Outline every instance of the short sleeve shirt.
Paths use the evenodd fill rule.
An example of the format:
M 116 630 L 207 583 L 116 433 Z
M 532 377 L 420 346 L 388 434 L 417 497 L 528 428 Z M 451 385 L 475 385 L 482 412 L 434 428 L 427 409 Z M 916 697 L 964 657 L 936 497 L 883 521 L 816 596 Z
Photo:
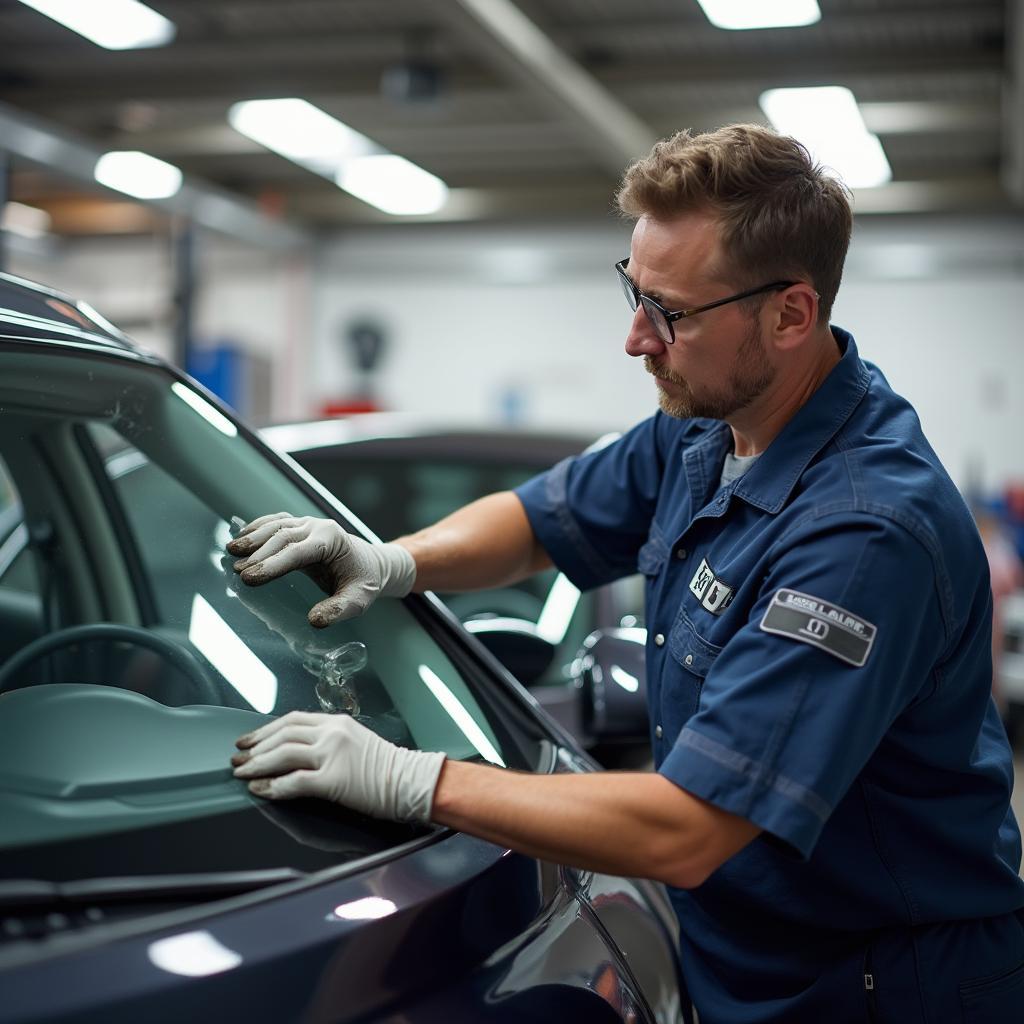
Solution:
M 670 890 L 681 924 L 690 990 L 713 993 L 718 1005 L 735 1005 L 721 1020 L 769 1020 L 741 1010 L 753 1000 L 780 1009 L 862 948 L 868 936 L 889 929 L 1007 914 L 1023 906 L 1020 834 L 1009 807 L 1013 762 L 991 697 L 991 592 L 982 544 L 965 503 L 923 435 L 917 416 L 876 368 L 862 361 L 849 333 L 832 328 L 842 359 L 746 474 L 719 488 L 731 430 L 720 421 L 674 419 L 659 412 L 601 451 L 566 461 L 517 489 L 537 538 L 561 570 L 583 589 L 638 570 L 646 577 L 648 694 L 655 768 L 688 792 L 759 825 L 764 833 L 693 891 Z

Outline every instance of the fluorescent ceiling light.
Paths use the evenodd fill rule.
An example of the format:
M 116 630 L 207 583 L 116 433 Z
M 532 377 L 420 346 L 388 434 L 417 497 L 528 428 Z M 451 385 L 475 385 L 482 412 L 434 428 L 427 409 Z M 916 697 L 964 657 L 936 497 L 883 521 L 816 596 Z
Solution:
M 816 161 L 835 173 L 851 188 L 867 188 L 879 186 L 891 180 L 892 171 L 878 137 L 868 132 L 853 93 L 843 87 L 829 86 L 810 88 L 776 89 L 762 93 L 759 100 L 762 109 L 776 129 L 795 138 L 806 146 Z
M 227 119 L 236 130 L 269 149 L 333 181 L 342 189 L 385 212 L 398 215 L 430 214 L 444 206 L 448 193 L 447 185 L 440 179 L 402 157 L 387 152 L 372 140 L 299 97 L 239 102 L 230 108 Z
M 800 27 L 816 23 L 822 16 L 816 0 L 698 0 L 710 22 L 716 27 L 731 30 L 742 30 L 784 27 Z
M 358 198 L 388 213 L 406 215 L 434 213 L 444 205 L 448 194 L 447 185 L 440 179 L 400 156 L 389 154 L 357 157 L 345 164 L 335 180 L 338 185 Z
M 94 177 L 100 184 L 140 199 L 156 199 L 167 198 L 179 192 L 182 181 L 182 173 L 177 167 L 138 151 L 117 151 L 104 154 L 98 161 L 94 170 Z
M 28 6 L 49 17 L 100 46 L 112 50 L 119 50 L 159 46 L 174 40 L 176 32 L 175 24 L 137 0 L 21 0 Z
M 5 204 L 0 219 L 0 231 L 10 232 L 26 238 L 35 239 L 45 237 L 51 225 L 51 217 L 46 211 L 24 204 L 12 201 Z
M 306 101 L 298 98 L 247 101 L 233 104 L 227 118 L 235 130 L 277 153 L 318 173 L 333 178 L 345 162 L 353 157 L 377 152 L 381 149 L 368 138 Z

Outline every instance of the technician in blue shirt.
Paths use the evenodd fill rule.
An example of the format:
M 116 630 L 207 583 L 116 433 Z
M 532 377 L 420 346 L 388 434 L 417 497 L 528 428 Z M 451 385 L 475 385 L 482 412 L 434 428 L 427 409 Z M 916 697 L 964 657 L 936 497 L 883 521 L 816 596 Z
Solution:
M 1006 1022 L 1024 1020 L 1024 886 L 1018 876 L 1022 841 L 1009 806 L 1012 758 L 990 695 L 991 594 L 984 552 L 967 508 L 924 437 L 914 411 L 858 353 L 852 336 L 828 324 L 852 228 L 847 194 L 792 140 L 752 125 L 700 135 L 678 133 L 628 170 L 618 197 L 621 209 L 636 220 L 629 257 L 615 268 L 634 316 L 625 347 L 656 378 L 661 411 L 601 451 L 564 462 L 522 487 L 472 504 L 425 531 L 388 545 L 365 545 L 329 522 L 264 516 L 230 545 L 245 583 L 256 584 L 317 561 L 332 573 L 334 592 L 309 613 L 315 626 L 356 614 L 378 596 L 501 585 L 554 563 L 583 589 L 638 571 L 647 578 L 648 688 L 656 772 L 537 777 L 395 748 L 343 716 L 290 715 L 239 741 L 236 773 L 266 798 L 319 794 L 371 813 L 433 820 L 550 860 L 667 882 L 680 920 L 683 966 L 702 1024 L 753 1022 Z

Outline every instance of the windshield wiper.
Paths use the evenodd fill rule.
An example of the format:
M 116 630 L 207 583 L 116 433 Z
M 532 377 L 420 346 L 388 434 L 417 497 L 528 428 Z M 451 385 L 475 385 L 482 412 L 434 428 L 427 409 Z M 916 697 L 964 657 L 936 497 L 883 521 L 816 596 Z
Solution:
M 106 903 L 192 899 L 214 899 L 248 892 L 307 877 L 305 872 L 285 867 L 262 870 L 107 877 L 61 882 L 30 879 L 0 880 L 0 913 L 20 911 L 34 913 L 71 907 L 78 908 Z

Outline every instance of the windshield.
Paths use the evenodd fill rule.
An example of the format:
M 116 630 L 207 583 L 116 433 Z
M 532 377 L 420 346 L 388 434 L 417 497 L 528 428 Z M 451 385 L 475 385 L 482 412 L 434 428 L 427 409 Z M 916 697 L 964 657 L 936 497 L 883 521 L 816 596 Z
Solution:
M 235 736 L 292 709 L 353 714 L 370 728 L 398 744 L 525 767 L 484 698 L 401 600 L 380 600 L 365 616 L 315 631 L 305 613 L 322 596 L 312 580 L 298 572 L 259 588 L 246 588 L 231 569 L 223 548 L 238 525 L 273 510 L 321 517 L 326 511 L 197 391 L 161 367 L 114 356 L 12 346 L 0 350 L 0 479 L 7 532 L 0 542 L 0 845 L 10 847 L 212 815 L 253 800 L 231 777 L 228 762 Z

